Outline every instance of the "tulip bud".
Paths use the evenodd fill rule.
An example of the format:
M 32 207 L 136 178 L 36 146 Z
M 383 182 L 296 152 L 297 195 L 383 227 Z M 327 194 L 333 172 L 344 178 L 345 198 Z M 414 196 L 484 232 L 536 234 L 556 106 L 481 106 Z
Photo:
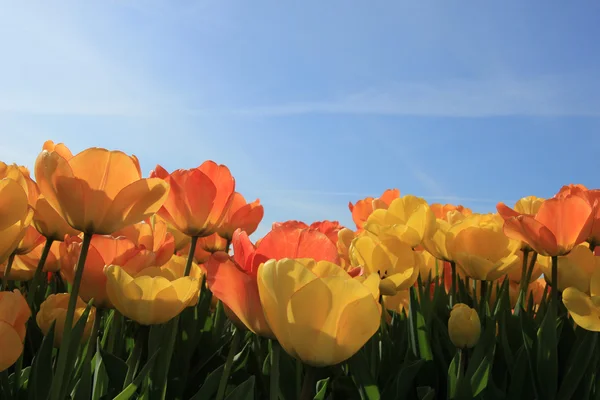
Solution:
M 481 333 L 481 326 L 479 317 L 476 311 L 465 304 L 461 303 L 457 303 L 452 309 L 448 323 L 448 329 L 450 338 L 453 344 L 458 348 L 473 348 L 478 341 Z
M 60 348 L 62 342 L 65 322 L 70 294 L 66 293 L 60 293 L 58 294 L 52 294 L 40 305 L 40 309 L 36 317 L 36 321 L 43 334 L 47 335 L 54 321 L 56 321 L 54 331 L 54 347 Z M 81 339 L 82 343 L 88 339 L 91 333 L 95 317 L 95 308 L 91 308 L 87 320 Z M 85 311 L 87 305 L 79 297 L 76 304 L 75 313 L 73 320 L 73 327 L 77 323 Z

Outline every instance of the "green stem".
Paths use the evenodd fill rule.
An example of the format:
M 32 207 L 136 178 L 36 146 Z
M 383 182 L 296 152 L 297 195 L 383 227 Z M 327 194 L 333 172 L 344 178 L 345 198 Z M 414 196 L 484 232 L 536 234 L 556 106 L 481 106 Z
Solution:
M 552 298 L 553 306 L 557 314 L 558 312 L 558 290 L 559 292 L 558 285 L 558 256 L 552 256 L 552 272 L 551 270 L 552 275 L 551 280 L 552 278 Z
M 223 400 L 225 397 L 226 390 L 233 363 L 234 357 L 237 352 L 243 333 L 239 328 L 235 328 L 235 332 L 231 343 L 226 361 L 221 378 L 218 389 L 217 393 L 216 400 Z
M 457 383 L 461 380 L 464 374 L 464 372 L 465 350 L 464 350 L 460 348 L 456 350 L 458 350 L 458 357 L 459 355 L 458 364 L 457 379 Z
M 92 327 L 88 344 L 85 361 L 85 365 L 91 362 L 93 355 L 96 351 L 96 344 L 102 318 L 104 310 L 100 308 L 96 308 L 96 313 Z
M 92 236 L 89 232 L 84 234 L 79 257 L 76 267 L 76 271 L 69 300 L 64 327 L 63 339 L 57 362 L 56 372 L 52 381 L 50 392 L 50 400 L 60 400 L 61 389 L 63 384 L 68 385 L 65 378 L 65 374 L 67 366 L 68 351 L 70 346 L 71 334 L 73 326 L 73 320 L 80 286 L 86 259 Z
M 452 283 L 451 288 L 450 307 L 452 308 L 456 302 L 456 294 L 457 290 L 456 286 L 457 284 L 456 263 L 452 261 L 450 263 L 451 267 Z
M 316 368 L 311 366 L 305 365 L 305 373 L 302 391 L 300 396 L 300 400 L 309 400 L 313 399 L 315 389 L 316 379 Z
M 53 240 L 47 238 L 39 260 L 32 283 L 29 288 L 27 295 L 27 302 L 33 313 L 33 304 L 35 297 L 36 292 L 40 284 L 42 276 L 43 270 L 46 260 L 53 242 Z
M 484 280 L 481 283 L 480 297 L 479 301 L 480 307 L 480 315 L 486 315 L 485 310 L 485 309 L 487 302 L 487 296 L 488 282 Z
M 0 287 L 0 290 L 4 290 L 9 287 L 9 276 L 16 253 L 14 251 L 9 257 L 7 261 L 7 264 L 5 268 L 2 280 Z
M 270 387 L 270 400 L 279 400 L 279 378 L 280 374 L 279 368 L 280 350 L 280 346 L 277 341 L 273 340 L 272 343 L 271 364 Z
M 528 269 L 528 263 L 529 249 L 523 249 L 523 256 L 522 271 L 520 285 L 519 295 L 517 304 L 515 308 L 525 309 L 525 301 L 527 286 L 525 283 L 527 275 Z M 514 311 L 517 312 L 517 310 Z
M 296 360 L 296 398 L 300 398 L 302 387 L 302 382 L 303 364 L 300 360 Z
M 221 336 L 225 322 L 225 316 L 223 304 L 219 299 L 217 302 L 214 318 L 213 331 L 213 338 L 216 343 Z
M 128 368 L 124 383 L 123 388 L 127 387 L 133 380 L 136 373 L 139 367 L 142 353 L 147 341 L 149 330 L 148 326 L 138 325 L 138 331 L 135 337 L 134 346 L 130 356 L 127 360 L 127 364 Z
M 189 276 L 194 258 L 197 243 L 198 239 L 198 236 L 192 236 L 191 238 L 190 249 L 187 260 L 184 276 Z

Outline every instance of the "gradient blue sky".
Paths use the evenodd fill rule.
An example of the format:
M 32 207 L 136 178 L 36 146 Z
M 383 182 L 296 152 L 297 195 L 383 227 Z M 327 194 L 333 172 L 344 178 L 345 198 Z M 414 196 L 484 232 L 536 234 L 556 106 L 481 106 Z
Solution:
M 289 219 L 315 220 L 334 219 L 351 226 L 347 203 L 395 187 L 433 202 L 461 203 L 481 212 L 493 211 L 498 200 L 512 202 L 525 195 L 551 196 L 561 185 L 574 182 L 600 188 L 600 2 L 501 1 L 496 2 L 400 1 L 155 1 L 17 2 L 0 0 L 0 160 L 31 166 L 45 139 L 64 142 L 76 152 L 94 145 L 136 153 L 146 174 L 158 163 L 170 170 L 195 167 L 208 158 L 228 165 L 236 177 L 238 190 L 250 200 L 260 197 L 266 212 L 259 234 L 269 229 L 270 222 Z

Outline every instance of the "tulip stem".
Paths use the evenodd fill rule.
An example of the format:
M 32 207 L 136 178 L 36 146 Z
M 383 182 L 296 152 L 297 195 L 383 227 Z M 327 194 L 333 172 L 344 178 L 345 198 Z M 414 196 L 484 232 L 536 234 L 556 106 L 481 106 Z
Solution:
M 529 249 L 523 249 L 523 256 L 522 271 L 520 283 L 520 290 L 515 312 L 517 313 L 519 309 L 525 309 L 525 297 L 526 297 L 525 293 L 527 286 L 525 286 L 525 281 L 527 276 L 528 268 L 528 263 Z
M 305 365 L 305 373 L 302 391 L 300 396 L 300 400 L 309 400 L 313 399 L 314 390 L 316 382 L 316 368 L 311 366 Z
M 552 298 L 553 306 L 557 312 L 558 310 L 558 292 L 559 288 L 558 283 L 558 257 L 556 256 L 552 256 L 551 261 L 552 259 L 552 269 L 551 271 L 552 275 L 551 280 L 552 278 Z
M 276 340 L 272 340 L 271 364 L 270 383 L 270 400 L 279 400 L 279 373 L 280 345 Z
M 63 384 L 68 385 L 66 381 L 65 372 L 67 365 L 68 352 L 70 345 L 71 335 L 75 310 L 86 258 L 92 237 L 92 233 L 84 233 L 83 241 L 81 247 L 78 261 L 76 267 L 76 271 L 72 287 L 65 319 L 64 328 L 63 339 L 61 347 L 62 349 L 59 353 L 57 363 L 56 372 L 52 381 L 50 392 L 50 400 L 59 400 L 62 387 Z
M 14 251 L 9 257 L 5 268 L 0 289 L 0 290 L 4 290 L 9 287 L 9 276 L 16 253 Z
M 452 308 L 453 306 L 456 301 L 456 293 L 457 289 L 456 286 L 457 282 L 456 269 L 456 263 L 453 261 L 450 262 L 451 268 L 452 281 L 451 288 L 450 307 Z
M 225 397 L 227 385 L 229 379 L 234 358 L 240 343 L 243 332 L 239 329 L 235 327 L 235 330 L 224 367 L 217 393 L 216 400 L 223 400 Z
M 27 295 L 27 302 L 33 313 L 33 304 L 35 297 L 36 292 L 40 283 L 44 266 L 51 247 L 54 239 L 49 239 L 47 238 L 38 263 L 33 280 L 29 288 Z
M 194 258 L 197 243 L 198 239 L 198 236 L 191 236 L 190 248 L 186 264 L 184 276 L 189 276 Z

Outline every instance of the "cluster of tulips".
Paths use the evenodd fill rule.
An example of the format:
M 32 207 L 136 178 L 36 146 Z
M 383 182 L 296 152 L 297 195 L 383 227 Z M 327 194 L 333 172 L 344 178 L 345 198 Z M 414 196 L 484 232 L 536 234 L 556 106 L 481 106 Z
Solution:
M 478 214 L 463 206 L 428 204 L 424 199 L 392 190 L 348 204 L 356 229 L 344 227 L 335 221 L 274 223 L 270 232 L 254 242 L 250 239 L 264 216 L 259 200 L 249 203 L 235 188 L 235 181 L 227 167 L 207 160 L 197 168 L 170 172 L 158 166 L 144 179 L 136 156 L 92 147 L 75 155 L 64 145 L 46 141 L 35 163 L 34 180 L 24 166 L 0 164 L 0 398 L 5 399 L 283 399 L 515 399 L 600 399 L 600 257 L 594 253 L 600 241 L 600 192 L 580 185 L 563 186 L 550 200 L 531 196 L 520 199 L 513 208 L 499 202 L 496 213 Z

